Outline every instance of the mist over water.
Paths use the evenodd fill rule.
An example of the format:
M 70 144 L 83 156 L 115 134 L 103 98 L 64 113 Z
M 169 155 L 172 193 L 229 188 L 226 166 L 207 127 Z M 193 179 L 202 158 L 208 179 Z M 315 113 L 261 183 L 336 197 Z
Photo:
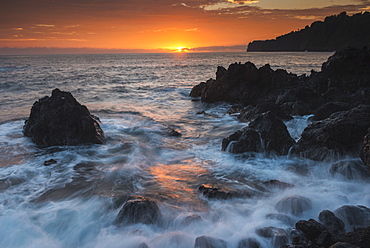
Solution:
M 237 117 L 226 113 L 230 105 L 225 103 L 209 104 L 193 100 L 187 96 L 193 86 L 214 76 L 218 65 L 226 67 L 231 63 L 252 61 L 259 67 L 267 63 L 274 69 L 281 68 L 297 74 L 309 73 L 313 69 L 319 71 L 322 64 L 332 53 L 228 53 L 190 54 L 175 54 L 66 55 L 30 56 L 0 56 L 0 192 L 0 247 L 139 247 L 143 242 L 149 247 L 193 247 L 196 238 L 203 235 L 225 240 L 229 247 L 237 247 L 240 240 L 253 237 L 264 247 L 274 247 L 274 241 L 256 235 L 256 229 L 271 226 L 288 230 L 294 227 L 295 222 L 301 219 L 316 218 L 324 208 L 332 211 L 343 205 L 359 205 L 370 206 L 369 182 L 365 179 L 352 178 L 330 173 L 330 162 L 316 162 L 288 156 L 277 156 L 262 154 L 245 154 L 237 155 L 221 151 L 221 140 L 247 124 L 238 122 Z M 22 134 L 22 127 L 33 103 L 40 98 L 51 93 L 54 88 L 71 92 L 78 101 L 100 118 L 106 138 L 106 144 L 66 147 L 39 148 Z M 157 201 L 162 215 L 159 224 L 134 224 L 117 226 L 113 224 L 125 198 L 132 195 L 147 196 Z M 220 188 L 250 193 L 253 197 L 225 199 L 206 199 L 197 189 L 201 184 L 216 185 Z M 280 203 L 280 199 L 293 196 L 309 198 L 311 209 L 291 213 L 291 207 Z M 285 124 L 293 138 L 298 140 L 303 130 L 310 122 L 307 116 L 297 117 Z M 263 183 L 270 180 L 278 180 L 292 187 L 267 186 Z M 181 133 L 181 137 L 169 136 L 170 127 Z M 58 163 L 44 167 L 44 161 L 55 159 Z M 354 159 L 349 157 L 342 160 Z

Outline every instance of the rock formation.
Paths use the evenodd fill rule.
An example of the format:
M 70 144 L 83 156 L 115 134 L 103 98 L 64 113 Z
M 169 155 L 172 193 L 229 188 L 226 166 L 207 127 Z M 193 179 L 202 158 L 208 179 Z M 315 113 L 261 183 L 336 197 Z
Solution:
M 103 131 L 100 127 L 99 120 L 96 116 L 91 115 L 86 106 L 82 105 L 73 97 L 71 93 L 61 91 L 58 89 L 54 89 L 51 96 L 46 96 L 40 99 L 33 104 L 29 118 L 25 122 L 23 130 L 24 135 L 31 138 L 33 142 L 40 146 L 52 146 L 73 145 L 77 145 L 89 143 L 100 144 L 104 143 L 104 136 Z

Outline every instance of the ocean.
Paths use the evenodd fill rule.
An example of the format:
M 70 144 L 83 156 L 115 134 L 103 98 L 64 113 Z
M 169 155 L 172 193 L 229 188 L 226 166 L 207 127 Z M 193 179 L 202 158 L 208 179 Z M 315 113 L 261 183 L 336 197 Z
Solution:
M 85 55 L 0 56 L 0 247 L 46 247 L 50 248 L 79 247 L 95 247 L 126 248 L 146 247 L 153 248 L 194 247 L 195 239 L 202 235 L 224 240 L 228 247 L 237 247 L 240 240 L 254 237 L 264 248 L 277 247 L 273 240 L 257 235 L 256 230 L 265 227 L 281 228 L 288 233 L 299 219 L 316 219 L 322 210 L 334 210 L 343 205 L 362 205 L 370 207 L 370 189 L 366 180 L 353 180 L 340 176 L 334 176 L 329 172 L 330 162 L 318 162 L 287 156 L 233 154 L 221 151 L 221 140 L 248 124 L 239 122 L 235 115 L 226 114 L 231 104 L 225 103 L 204 103 L 188 96 L 192 87 L 215 76 L 217 65 L 227 68 L 230 63 L 251 61 L 259 67 L 269 63 L 273 69 L 283 69 L 299 75 L 315 70 L 320 71 L 321 66 L 332 53 L 198 53 Z M 101 120 L 106 139 L 103 145 L 66 146 L 43 148 L 38 147 L 22 134 L 22 129 L 33 103 L 43 96 L 50 95 L 55 88 L 72 93 L 75 98 Z M 139 195 L 152 198 L 157 202 L 162 215 L 160 225 L 135 224 L 118 226 L 113 224 L 120 209 L 116 204 L 118 200 L 131 195 Z M 288 214 L 290 222 L 270 217 L 280 213 L 275 206 L 282 198 L 299 195 L 311 200 L 312 208 L 297 216 Z M 238 191 L 251 190 L 258 192 L 254 198 L 208 199 L 197 190 L 201 184 L 217 185 L 222 188 Z M 293 120 L 285 122 L 293 138 L 298 140 L 304 128 L 310 123 L 309 116 L 295 116 Z M 261 189 L 262 182 L 276 180 L 293 185 L 287 188 Z M 168 135 L 169 127 L 181 133 L 180 138 Z M 196 215 L 196 221 L 185 225 L 184 220 Z M 55 159 L 56 164 L 44 167 L 44 161 Z

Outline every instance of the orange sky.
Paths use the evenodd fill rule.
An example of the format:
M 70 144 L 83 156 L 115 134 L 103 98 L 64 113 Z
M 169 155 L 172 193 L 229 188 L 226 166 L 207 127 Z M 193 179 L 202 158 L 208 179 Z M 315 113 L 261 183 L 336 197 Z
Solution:
M 323 20 L 326 16 L 336 14 L 346 10 L 348 14 L 370 10 L 370 0 L 258 0 L 182 0 L 33 0 L 0 0 L 0 47 L 50 47 L 77 48 L 81 47 L 119 49 L 155 49 L 183 47 L 191 48 L 221 46 L 247 45 L 250 41 L 258 39 L 270 39 L 291 31 L 303 28 L 316 20 Z

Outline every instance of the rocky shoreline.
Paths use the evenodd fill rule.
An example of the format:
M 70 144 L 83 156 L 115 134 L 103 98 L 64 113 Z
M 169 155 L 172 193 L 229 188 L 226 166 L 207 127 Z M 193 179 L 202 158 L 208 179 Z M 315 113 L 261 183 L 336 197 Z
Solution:
M 218 66 L 215 79 L 210 79 L 193 87 L 190 96 L 205 102 L 227 102 L 233 104 L 228 113 L 238 114 L 238 119 L 242 122 L 249 122 L 248 126 L 222 139 L 222 150 L 233 153 L 263 152 L 269 154 L 296 156 L 317 161 L 326 161 L 331 163 L 330 174 L 340 174 L 350 179 L 370 179 L 370 52 L 367 48 L 361 49 L 352 48 L 337 52 L 324 63 L 320 72 L 312 71 L 309 76 L 303 75 L 299 76 L 280 69 L 274 71 L 268 64 L 258 69 L 252 62 L 231 64 L 228 69 Z M 268 227 L 257 230 L 257 235 L 271 239 L 273 247 L 289 247 L 293 248 L 314 247 L 348 248 L 355 247 L 367 247 L 370 243 L 370 209 L 363 206 L 343 206 L 332 213 L 328 210 L 321 211 L 318 221 L 312 219 L 298 221 L 293 229 L 289 231 L 273 227 Z M 290 137 L 284 122 L 298 115 L 311 115 L 312 123 L 305 128 L 300 139 L 296 142 Z M 284 200 L 276 205 L 277 210 L 287 210 L 289 214 L 300 215 L 288 211 L 303 211 L 310 208 L 310 200 L 303 197 L 293 196 Z M 262 247 L 254 240 L 245 240 L 237 247 Z M 218 188 L 213 194 L 220 192 L 229 195 Z M 282 214 L 279 218 L 287 219 L 289 217 Z M 342 160 L 347 156 L 353 159 Z

